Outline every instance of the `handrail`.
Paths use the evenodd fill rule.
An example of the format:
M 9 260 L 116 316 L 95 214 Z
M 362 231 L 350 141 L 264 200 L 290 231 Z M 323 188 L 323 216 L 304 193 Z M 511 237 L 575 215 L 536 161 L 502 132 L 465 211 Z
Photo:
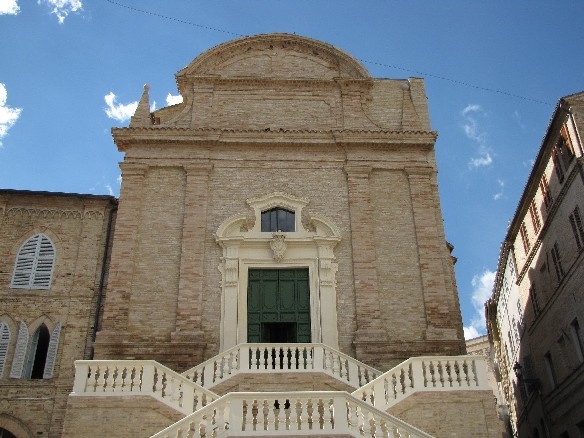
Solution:
M 410 358 L 353 392 L 352 395 L 365 402 L 383 411 L 416 392 L 423 391 L 483 390 L 491 390 L 486 371 L 486 357 L 474 355 L 466 356 L 430 356 Z
M 431 438 L 428 434 L 391 415 L 374 408 L 344 391 L 311 391 L 309 392 L 240 392 L 227 394 L 151 437 L 156 438 L 203 437 L 252 436 L 273 435 L 284 432 L 289 435 L 348 434 L 355 436 L 378 437 Z
M 294 371 L 299 372 L 323 372 L 343 382 L 356 389 L 376 378 L 381 372 L 339 351 L 321 343 L 299 343 L 279 344 L 243 343 L 235 346 L 196 366 L 182 373 L 190 380 L 208 389 L 239 373 L 273 373 Z
M 189 380 L 180 374 L 153 360 L 78 360 L 74 362 L 76 370 L 72 396 L 80 396 L 148 395 L 153 397 L 182 413 L 187 415 L 217 399 L 218 395 Z

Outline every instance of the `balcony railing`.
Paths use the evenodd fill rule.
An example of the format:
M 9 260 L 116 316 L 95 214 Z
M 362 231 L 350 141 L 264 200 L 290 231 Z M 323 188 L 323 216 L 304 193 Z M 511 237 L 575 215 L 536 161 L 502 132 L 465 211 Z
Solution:
M 345 435 L 374 437 L 432 438 L 428 434 L 390 415 L 376 409 L 344 392 L 312 392 L 266 393 L 230 393 L 156 434 L 151 438 L 210 437 L 280 435 Z
M 483 356 L 467 355 L 469 356 L 438 356 L 410 358 L 352 393 L 357 398 L 381 410 L 385 411 L 400 401 L 416 392 L 423 391 L 491 390 L 486 372 L 486 362 Z
M 323 344 L 314 343 L 302 344 L 298 343 L 288 344 L 247 344 L 238 345 L 182 373 L 185 377 L 203 387 L 209 389 L 239 373 L 259 373 L 300 372 L 321 372 L 329 375 L 343 382 L 356 389 L 375 379 L 381 372 L 353 358 Z
M 76 372 L 72 395 L 93 396 L 140 395 L 148 395 L 187 415 L 216 400 L 219 396 L 189 380 L 180 374 L 152 360 L 131 361 L 117 360 L 79 360 L 75 362 Z

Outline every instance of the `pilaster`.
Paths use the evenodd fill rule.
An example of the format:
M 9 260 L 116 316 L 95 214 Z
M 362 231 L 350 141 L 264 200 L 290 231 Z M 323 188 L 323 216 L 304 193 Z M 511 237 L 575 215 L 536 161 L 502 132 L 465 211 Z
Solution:
M 202 299 L 205 257 L 206 226 L 208 202 L 208 189 L 209 175 L 213 166 L 209 164 L 185 166 L 186 178 L 184 214 L 183 221 L 179 287 L 177 300 L 176 323 L 175 330 L 172 334 L 172 339 L 197 338 L 202 334 L 201 319 L 202 313 Z
M 433 184 L 434 170 L 429 168 L 406 168 L 409 184 L 416 235 L 419 262 L 427 325 L 426 340 L 456 340 L 458 336 L 458 318 L 455 312 L 453 303 L 455 291 L 447 290 L 444 263 L 446 243 L 443 239 L 442 225 L 436 213 L 438 207 Z
M 144 181 L 148 165 L 120 162 L 123 180 L 117 216 L 109 273 L 109 277 L 104 309 L 103 323 L 100 331 L 97 335 L 96 344 L 96 353 L 99 349 L 97 345 L 107 337 L 107 343 L 111 343 L 113 338 L 123 338 L 128 325 L 129 307 L 133 279 L 138 231 L 138 225 L 140 221 L 143 203 L 143 193 Z
M 359 360 L 359 350 L 365 350 L 365 344 L 387 343 L 387 334 L 383 327 L 380 315 L 379 303 L 380 303 L 376 262 L 375 240 L 369 178 L 372 170 L 371 166 L 355 166 L 349 165 L 344 167 L 347 176 L 349 208 L 351 227 L 351 241 L 353 257 L 353 271 L 356 305 L 356 319 L 358 324 L 354 342 L 357 348 Z

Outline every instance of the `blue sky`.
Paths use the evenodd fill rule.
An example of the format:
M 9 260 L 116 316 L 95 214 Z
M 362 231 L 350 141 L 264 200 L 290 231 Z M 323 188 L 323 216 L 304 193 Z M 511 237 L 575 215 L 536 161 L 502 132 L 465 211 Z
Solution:
M 0 188 L 119 195 L 119 163 L 122 159 L 111 139 L 111 126 L 126 126 L 145 83 L 151 84 L 150 97 L 158 109 L 178 94 L 173 75 L 206 49 L 240 36 L 274 32 L 294 33 L 331 43 L 359 59 L 374 77 L 394 78 L 425 77 L 433 129 L 440 133 L 436 145 L 441 199 L 447 238 L 454 246 L 457 280 L 466 335 L 470 337 L 485 333 L 482 303 L 490 295 L 500 247 L 558 98 L 584 90 L 584 35 L 581 24 L 584 13 L 584 1 L 510 1 L 410 0 L 358 1 L 170 0 L 0 0 Z

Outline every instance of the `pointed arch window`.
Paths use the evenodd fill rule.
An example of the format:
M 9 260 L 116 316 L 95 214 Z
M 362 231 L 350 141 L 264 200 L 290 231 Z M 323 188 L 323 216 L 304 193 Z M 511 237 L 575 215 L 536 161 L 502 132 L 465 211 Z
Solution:
M 8 350 L 10 343 L 10 330 L 8 325 L 4 322 L 0 322 L 0 377 L 2 379 L 8 352 Z
M 15 352 L 10 375 L 11 378 L 44 379 L 52 378 L 54 370 L 56 356 L 59 340 L 61 328 L 61 323 L 56 324 L 51 334 L 45 324 L 41 324 L 30 336 L 27 325 L 21 320 Z
M 50 289 L 56 254 L 55 248 L 49 237 L 44 234 L 40 233 L 33 236 L 22 245 L 18 252 L 11 282 L 11 288 L 28 289 Z

